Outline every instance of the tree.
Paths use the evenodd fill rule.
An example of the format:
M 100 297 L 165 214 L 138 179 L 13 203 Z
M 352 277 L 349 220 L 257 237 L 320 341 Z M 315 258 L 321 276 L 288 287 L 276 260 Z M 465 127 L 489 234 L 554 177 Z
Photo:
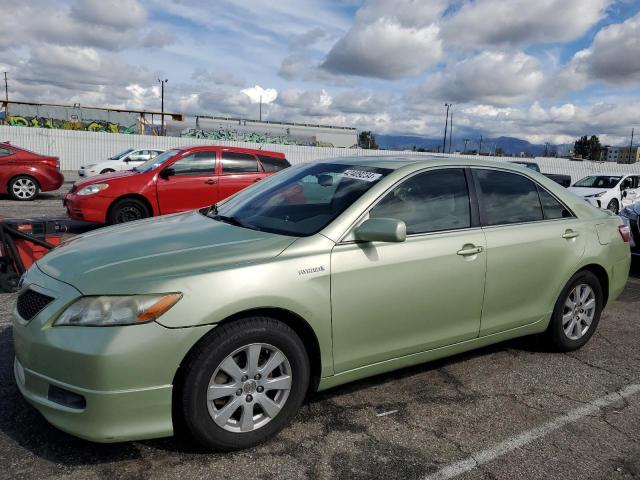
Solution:
M 501 147 L 497 147 L 495 151 L 495 155 L 498 156 L 504 156 L 505 154 L 505 152 L 503 148 Z
M 585 159 L 596 160 L 600 160 L 600 156 L 602 147 L 598 138 L 596 135 L 592 135 L 591 137 L 583 136 L 578 140 L 574 144 L 574 155 L 581 158 Z
M 362 131 L 359 135 L 359 144 L 361 148 L 366 149 L 380 149 L 376 142 L 375 135 L 370 131 Z

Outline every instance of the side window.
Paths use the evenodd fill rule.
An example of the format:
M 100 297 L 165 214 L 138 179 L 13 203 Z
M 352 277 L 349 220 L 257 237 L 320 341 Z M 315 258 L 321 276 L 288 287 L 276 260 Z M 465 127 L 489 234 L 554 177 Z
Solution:
M 501 171 L 481 169 L 475 169 L 475 174 L 478 180 L 480 188 L 479 194 L 485 217 L 486 225 L 496 225 L 538 221 L 543 220 L 543 212 L 535 183 L 521 175 Z
M 375 206 L 370 210 L 370 217 L 375 218 L 385 217 L 398 219 L 404 221 L 407 227 L 407 234 L 414 234 L 467 228 L 471 226 L 470 204 L 466 181 L 463 169 L 444 169 L 417 174 L 405 181 L 391 191 Z
M 236 152 L 226 151 L 222 151 L 222 165 L 223 173 L 247 173 L 251 172 L 253 173 L 258 172 L 258 165 L 256 157 L 254 155 Z
M 539 187 L 538 188 L 539 195 L 543 210 L 544 218 L 547 219 L 556 219 L 572 217 L 573 216 L 570 211 L 565 208 L 556 198 L 543 188 Z
M 259 160 L 262 165 L 265 172 L 276 172 L 284 169 L 290 166 L 290 163 L 285 159 L 277 158 L 264 155 L 258 155 Z
M 211 151 L 207 151 L 205 152 L 198 152 L 185 156 L 170 166 L 175 170 L 175 175 L 213 175 L 215 168 L 215 152 Z
M 3 157 L 8 156 L 14 153 L 12 150 L 5 148 L 0 147 L 0 157 Z

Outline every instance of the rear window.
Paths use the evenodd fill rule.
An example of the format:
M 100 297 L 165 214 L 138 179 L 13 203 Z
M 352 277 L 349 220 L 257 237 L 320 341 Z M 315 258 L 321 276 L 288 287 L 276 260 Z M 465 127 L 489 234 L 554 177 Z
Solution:
M 286 159 L 267 156 L 265 155 L 258 155 L 259 160 L 262 165 L 265 172 L 277 172 L 282 170 L 290 166 L 290 163 Z

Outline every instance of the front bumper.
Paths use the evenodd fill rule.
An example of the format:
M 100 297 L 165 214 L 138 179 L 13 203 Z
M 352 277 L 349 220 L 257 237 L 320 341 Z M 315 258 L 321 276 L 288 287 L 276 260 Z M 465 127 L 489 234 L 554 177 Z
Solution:
M 98 442 L 111 442 L 168 436 L 173 433 L 171 406 L 173 380 L 180 364 L 192 346 L 214 326 L 179 329 L 169 329 L 154 322 L 124 327 L 54 327 L 53 322 L 66 306 L 81 296 L 78 290 L 43 274 L 33 266 L 24 279 L 23 289 L 31 289 L 55 299 L 30 321 L 25 321 L 14 309 L 13 318 L 13 333 L 16 356 L 14 366 L 16 382 L 23 396 L 42 413 L 50 423 L 62 430 L 82 438 Z
M 66 208 L 68 216 L 75 220 L 106 224 L 106 213 L 110 204 L 113 199 L 99 196 L 100 194 L 85 196 L 80 196 L 75 193 L 68 192 L 63 199 L 63 204 Z
M 584 199 L 594 206 L 598 208 L 603 208 L 602 205 L 602 203 L 600 199 L 596 197 L 583 197 Z

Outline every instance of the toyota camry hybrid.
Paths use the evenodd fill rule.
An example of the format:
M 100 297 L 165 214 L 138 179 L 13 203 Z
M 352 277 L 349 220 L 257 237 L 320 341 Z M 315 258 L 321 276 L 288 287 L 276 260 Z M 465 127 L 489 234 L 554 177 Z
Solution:
M 208 448 L 222 451 L 250 447 L 270 438 L 289 423 L 308 394 L 351 381 L 521 336 L 537 334 L 560 352 L 581 348 L 595 332 L 603 308 L 623 291 L 630 267 L 629 228 L 619 217 L 588 204 L 543 175 L 520 166 L 476 159 L 356 157 L 295 166 L 272 176 L 215 205 L 203 209 L 120 225 L 74 237 L 38 261 L 23 277 L 14 313 L 15 379 L 22 394 L 50 423 L 71 434 L 101 443 L 166 436 L 185 430 Z

